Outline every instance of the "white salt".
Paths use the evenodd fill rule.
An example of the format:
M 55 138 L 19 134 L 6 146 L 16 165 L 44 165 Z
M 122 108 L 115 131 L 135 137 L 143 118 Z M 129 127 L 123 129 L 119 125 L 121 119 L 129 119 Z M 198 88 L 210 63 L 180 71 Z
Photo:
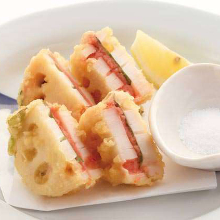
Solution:
M 220 153 L 220 109 L 216 108 L 206 108 L 208 109 L 194 110 L 185 116 L 182 120 L 180 124 L 179 131 L 179 136 L 184 145 L 189 148 L 189 150 L 193 151 L 193 152 L 205 155 Z

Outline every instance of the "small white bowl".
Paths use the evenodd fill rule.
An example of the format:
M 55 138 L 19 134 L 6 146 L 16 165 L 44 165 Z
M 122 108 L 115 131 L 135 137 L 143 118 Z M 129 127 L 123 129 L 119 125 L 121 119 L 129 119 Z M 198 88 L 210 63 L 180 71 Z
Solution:
M 149 123 L 151 132 L 157 146 L 170 158 L 177 163 L 184 166 L 209 170 L 220 170 L 220 154 L 208 155 L 203 155 L 192 152 L 183 144 L 179 137 L 179 133 L 178 131 L 181 120 L 188 113 L 194 109 L 201 109 L 211 107 L 220 108 L 220 65 L 210 64 L 194 64 L 182 69 L 169 78 L 160 88 L 152 101 L 149 117 Z

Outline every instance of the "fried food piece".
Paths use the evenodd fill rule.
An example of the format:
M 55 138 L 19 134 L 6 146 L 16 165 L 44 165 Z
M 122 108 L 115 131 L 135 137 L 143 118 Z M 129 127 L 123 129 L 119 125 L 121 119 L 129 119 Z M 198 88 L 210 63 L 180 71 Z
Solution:
M 101 162 L 104 169 L 104 178 L 114 185 L 125 183 L 126 184 L 133 184 L 139 186 L 146 185 L 151 186 L 154 182 L 163 178 L 164 168 L 164 164 L 162 160 L 162 157 L 153 141 L 153 140 L 147 129 L 146 124 L 139 113 L 140 107 L 136 105 L 133 101 L 134 98 L 127 93 L 120 91 L 113 92 L 110 92 L 106 98 L 97 105 L 87 109 L 80 119 L 78 128 L 86 132 L 86 141 L 92 143 L 93 143 L 91 147 L 99 153 L 101 157 Z
M 63 104 L 72 112 L 72 116 L 78 120 L 81 115 L 87 107 L 94 105 L 94 101 L 90 94 L 83 88 L 71 74 L 69 70 L 69 63 L 58 53 L 53 53 L 47 49 L 42 49 L 37 55 L 32 58 L 28 67 L 26 68 L 23 81 L 20 90 L 18 98 L 18 104 L 21 106 L 25 106 L 29 104 L 32 100 L 41 99 L 53 103 Z
M 81 44 L 74 47 L 74 52 L 71 56 L 70 60 L 71 70 L 73 75 L 90 93 L 93 97 L 96 103 L 100 102 L 110 91 L 121 90 L 127 92 L 134 97 L 135 102 L 139 104 L 143 103 L 147 100 L 150 99 L 154 91 L 153 86 L 146 79 L 140 70 L 137 68 L 133 59 L 126 51 L 125 47 L 121 46 L 118 40 L 114 37 L 111 29 L 107 27 L 97 32 L 88 31 L 82 37 Z
M 21 176 L 24 182 L 30 190 L 39 195 L 56 197 L 84 187 L 88 188 L 93 185 L 101 177 L 101 171 L 95 168 L 91 168 L 85 165 L 83 160 L 90 155 L 89 151 L 84 146 L 80 139 L 80 135 L 83 135 L 78 130 L 78 124 L 69 111 L 64 106 L 60 106 L 56 104 L 52 105 L 47 105 L 41 100 L 35 100 L 27 106 L 21 108 L 13 114 L 9 116 L 8 121 L 9 130 L 11 134 L 11 138 L 9 142 L 9 153 L 15 157 L 15 166 L 18 172 Z

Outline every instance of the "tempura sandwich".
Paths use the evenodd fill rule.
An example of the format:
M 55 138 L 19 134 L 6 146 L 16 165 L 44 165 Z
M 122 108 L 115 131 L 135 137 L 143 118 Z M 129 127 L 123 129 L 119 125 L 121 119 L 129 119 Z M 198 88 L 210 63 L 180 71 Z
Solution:
M 104 178 L 114 185 L 123 184 L 121 183 L 139 185 L 137 186 L 146 185 L 150 186 L 156 181 L 162 179 L 164 170 L 163 171 L 164 164 L 161 156 L 148 130 L 145 122 L 139 113 L 140 107 L 133 102 L 133 97 L 122 91 L 115 91 L 109 93 L 103 101 L 96 105 L 86 110 L 84 114 L 81 117 L 79 123 L 79 129 L 85 131 L 87 140 L 85 141 L 90 142 L 93 140 L 92 148 L 100 154 L 101 159 L 100 159 L 104 172 Z
M 71 56 L 70 64 L 72 73 L 79 81 L 90 93 L 93 97 L 96 103 L 102 100 L 110 91 L 121 90 L 127 92 L 134 97 L 135 102 L 139 104 L 143 103 L 147 100 L 150 99 L 154 90 L 153 86 L 148 82 L 142 73 L 142 71 L 137 68 L 133 59 L 127 52 L 126 50 L 113 35 L 113 33 L 111 29 L 107 27 L 97 32 L 88 31 L 82 37 L 81 44 L 74 47 L 74 52 Z
M 32 101 L 36 99 L 41 99 L 47 101 L 51 103 L 56 103 L 65 105 L 72 113 L 73 117 L 78 120 L 81 115 L 87 107 L 92 106 L 94 103 L 93 99 L 89 93 L 83 88 L 71 74 L 69 70 L 69 63 L 58 53 L 53 53 L 47 49 L 42 49 L 37 55 L 32 58 L 28 67 L 26 68 L 23 81 L 20 90 L 18 98 L 18 104 L 21 106 L 29 104 Z
M 98 167 L 97 160 L 81 141 L 80 137 L 84 134 L 78 130 L 78 124 L 66 107 L 55 104 L 47 104 L 40 100 L 35 100 L 28 105 L 22 107 L 13 114 L 9 116 L 8 121 L 9 130 L 11 134 L 11 137 L 9 143 L 9 154 L 15 156 L 15 165 L 25 184 L 36 194 L 55 197 L 86 187 L 87 188 L 94 185 L 97 180 L 101 177 L 101 171 Z

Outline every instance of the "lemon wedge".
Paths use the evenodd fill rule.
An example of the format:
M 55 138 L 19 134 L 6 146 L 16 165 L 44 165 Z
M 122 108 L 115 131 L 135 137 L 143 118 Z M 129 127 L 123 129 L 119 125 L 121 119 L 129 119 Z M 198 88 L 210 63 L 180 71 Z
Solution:
M 142 69 L 144 74 L 148 81 L 154 84 L 155 87 L 158 88 L 162 85 L 164 81 L 177 71 L 182 68 L 186 66 L 190 65 L 190 62 L 186 59 L 168 48 L 156 40 L 152 38 L 143 32 L 138 29 L 135 40 L 131 47 L 131 52 L 138 65 Z

